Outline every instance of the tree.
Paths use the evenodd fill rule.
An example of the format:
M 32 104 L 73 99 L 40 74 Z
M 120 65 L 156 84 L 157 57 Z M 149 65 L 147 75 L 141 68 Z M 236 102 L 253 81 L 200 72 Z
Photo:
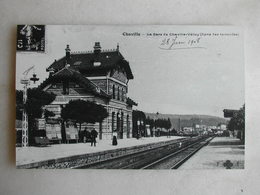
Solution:
M 47 119 L 50 117 L 56 116 L 55 115 L 55 113 L 51 111 L 45 109 L 44 112 L 44 118 Z
M 151 132 L 151 136 L 155 136 L 153 135 L 154 131 L 153 129 L 154 127 L 154 123 L 155 123 L 154 119 L 150 119 L 148 116 L 145 121 L 145 123 L 149 125 Z
M 132 115 L 133 119 L 133 137 L 139 138 L 140 135 L 145 136 L 145 127 L 146 117 L 144 112 L 138 110 L 134 110 Z M 137 121 L 139 121 L 139 125 L 138 123 Z
M 177 131 L 174 127 L 171 131 L 172 135 L 177 135 L 178 132 Z
M 29 144 L 31 145 L 33 142 L 33 131 L 35 128 L 35 119 L 37 118 L 41 118 L 43 113 L 43 111 L 42 107 L 49 104 L 55 99 L 56 95 L 52 93 L 48 93 L 39 89 L 40 88 L 32 88 L 27 90 L 27 100 L 24 106 L 23 101 L 23 91 L 19 90 L 16 90 L 16 119 L 21 120 L 22 120 L 22 115 L 23 109 L 25 109 L 27 113 L 28 117 L 28 128 Z
M 169 117 L 166 122 L 166 129 L 170 129 L 172 125 Z
M 245 138 L 245 105 L 243 105 L 243 107 L 239 109 L 239 111 L 235 113 L 233 117 L 230 120 L 228 124 L 227 128 L 232 131 L 237 130 L 239 130 L 241 132 L 241 136 L 239 137 L 243 142 Z
M 163 128 L 168 129 L 170 129 L 172 125 L 171 124 L 169 117 L 168 119 L 159 119 L 155 120 L 155 127 Z
M 85 122 L 88 123 L 102 122 L 108 115 L 108 113 L 106 109 L 101 105 L 97 105 L 96 103 L 88 101 L 80 100 L 71 100 L 63 109 L 62 107 L 61 116 L 64 121 L 72 120 L 79 124 L 79 131 L 81 131 L 81 124 Z

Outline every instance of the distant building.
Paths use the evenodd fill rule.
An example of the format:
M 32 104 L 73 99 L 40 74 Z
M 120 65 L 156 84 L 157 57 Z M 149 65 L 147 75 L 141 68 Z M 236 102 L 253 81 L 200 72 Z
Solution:
M 194 128 L 192 127 L 183 127 L 182 132 L 185 134 L 190 134 L 194 133 Z
M 217 129 L 217 126 L 208 126 L 208 128 L 212 130 Z
M 225 130 L 227 130 L 227 125 L 225 124 L 221 124 L 219 125 L 220 129 L 224 131 Z
M 66 139 L 77 139 L 77 127 L 76 127 L 69 123 L 65 125 L 63 132 L 62 129 L 62 125 L 57 120 L 60 116 L 62 107 L 71 100 L 79 99 L 94 102 L 103 106 L 107 109 L 109 116 L 100 124 L 86 124 L 82 130 L 87 129 L 89 132 L 94 126 L 99 134 L 99 139 L 111 139 L 113 133 L 116 133 L 119 139 L 128 138 L 132 137 L 132 107 L 137 104 L 127 96 L 128 92 L 128 81 L 134 78 L 128 62 L 119 51 L 119 46 L 113 50 L 101 50 L 100 42 L 96 42 L 94 46 L 94 51 L 86 52 L 72 52 L 68 44 L 67 46 L 65 55 L 58 60 L 55 60 L 47 69 L 49 76 L 39 87 L 46 92 L 52 92 L 56 94 L 56 98 L 51 104 L 46 106 L 46 109 L 55 113 L 56 115 L 49 120 L 46 121 L 46 131 L 50 138 L 51 137 L 59 139 L 66 137 Z

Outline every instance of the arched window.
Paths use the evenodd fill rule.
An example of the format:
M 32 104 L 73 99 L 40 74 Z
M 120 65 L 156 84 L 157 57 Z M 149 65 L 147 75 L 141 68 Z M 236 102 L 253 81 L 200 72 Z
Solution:
M 113 85 L 113 90 L 112 88 L 113 92 L 113 99 L 115 99 L 115 85 Z

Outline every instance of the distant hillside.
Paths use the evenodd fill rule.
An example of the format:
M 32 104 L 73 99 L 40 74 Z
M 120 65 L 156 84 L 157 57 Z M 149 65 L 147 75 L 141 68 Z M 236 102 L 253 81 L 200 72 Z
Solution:
M 228 120 L 224 118 L 214 116 L 206 115 L 195 115 L 197 114 L 191 115 L 187 115 L 169 114 L 158 114 L 158 116 L 154 113 L 145 113 L 146 115 L 146 117 L 148 117 L 152 119 L 161 118 L 166 118 L 164 119 L 170 118 L 171 124 L 172 122 L 172 128 L 178 129 L 179 127 L 179 118 L 181 122 L 181 127 L 188 127 L 193 125 L 194 124 L 199 124 L 211 126 L 216 126 L 220 123 L 225 124 L 227 124 Z

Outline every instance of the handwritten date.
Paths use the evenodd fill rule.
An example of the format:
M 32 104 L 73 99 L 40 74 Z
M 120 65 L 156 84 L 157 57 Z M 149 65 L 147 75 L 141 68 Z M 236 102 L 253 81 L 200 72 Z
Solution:
M 182 38 L 182 39 L 177 36 L 174 37 L 161 39 L 163 40 L 161 41 L 159 49 L 170 50 L 183 49 L 200 48 L 205 48 L 200 46 L 201 38 L 202 37 L 198 37 L 193 39 L 187 39 Z

